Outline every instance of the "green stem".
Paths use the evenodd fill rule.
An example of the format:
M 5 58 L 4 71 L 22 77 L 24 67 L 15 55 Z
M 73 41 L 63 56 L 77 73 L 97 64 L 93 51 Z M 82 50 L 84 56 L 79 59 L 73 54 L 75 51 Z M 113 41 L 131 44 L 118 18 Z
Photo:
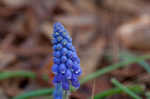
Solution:
M 111 80 L 114 85 L 119 88 L 124 92 L 126 93 L 135 99 L 143 99 L 137 95 L 132 91 L 123 85 L 115 79 L 113 79 Z
M 69 95 L 68 91 L 65 91 L 64 94 L 64 98 L 62 99 L 69 99 Z
M 130 64 L 142 61 L 150 58 L 150 55 L 144 55 L 146 56 L 142 56 L 138 58 L 130 60 L 125 61 L 112 65 L 109 66 L 104 68 L 104 69 L 99 70 L 91 74 L 90 74 L 86 77 L 85 77 L 81 80 L 80 81 L 81 85 L 87 82 L 88 81 L 93 79 L 104 74 L 112 71 L 119 68 L 124 66 Z M 26 99 L 27 95 L 29 97 L 34 97 L 32 96 L 34 95 L 30 96 L 30 94 L 32 92 L 26 93 L 25 93 L 19 96 L 20 98 L 15 97 L 14 99 Z M 46 93 L 42 92 L 45 90 L 41 90 L 42 95 L 49 95 L 52 93 Z M 40 93 L 36 93 L 36 92 L 35 90 L 34 96 L 36 96 Z M 48 90 L 53 90 L 51 88 Z
M 103 92 L 101 92 L 95 95 L 94 98 L 95 99 L 102 99 L 106 97 L 107 96 L 111 96 L 117 94 L 119 94 L 123 92 L 121 89 L 122 88 L 114 88 L 107 90 Z M 134 85 L 132 86 L 127 86 L 127 88 L 136 93 L 143 93 L 144 88 L 143 87 L 143 86 L 138 85 Z

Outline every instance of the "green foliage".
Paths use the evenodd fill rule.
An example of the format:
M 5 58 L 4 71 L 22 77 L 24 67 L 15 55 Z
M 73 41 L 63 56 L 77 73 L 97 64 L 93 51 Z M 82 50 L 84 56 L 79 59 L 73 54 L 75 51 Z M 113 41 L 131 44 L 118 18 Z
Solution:
M 150 55 L 146 55 L 144 56 L 140 56 L 142 57 L 135 58 L 121 62 L 120 62 L 116 64 L 111 65 L 106 67 L 91 74 L 90 74 L 82 79 L 80 80 L 81 84 L 83 84 L 89 81 L 90 80 L 96 79 L 95 78 L 110 72 L 121 67 L 124 67 L 129 65 L 127 64 L 137 63 L 135 62 L 140 62 L 142 61 L 150 58 Z M 14 72 L 1 72 L 0 75 L 0 80 L 2 80 L 14 77 L 25 77 L 34 78 L 32 79 L 36 78 L 36 77 L 35 73 L 31 72 L 21 71 L 18 71 Z M 26 99 L 30 97 L 39 96 L 47 95 L 51 95 L 53 90 L 52 88 L 47 88 L 49 89 L 44 89 L 36 91 L 26 93 L 19 95 L 21 96 L 14 97 L 14 99 Z M 48 78 L 44 76 L 43 79 L 46 78 L 46 79 Z M 139 98 L 134 98 L 137 99 L 142 99 L 138 97 Z M 115 82 L 114 80 L 111 81 Z M 120 86 L 119 88 L 121 89 Z M 125 88 L 126 90 L 126 87 Z

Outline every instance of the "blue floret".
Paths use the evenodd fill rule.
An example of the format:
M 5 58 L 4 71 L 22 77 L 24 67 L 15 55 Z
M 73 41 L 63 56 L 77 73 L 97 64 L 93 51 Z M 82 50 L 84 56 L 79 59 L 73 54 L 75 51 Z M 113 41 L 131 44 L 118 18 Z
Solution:
M 72 39 L 69 35 L 69 34 L 61 23 L 58 22 L 54 24 L 53 29 L 53 37 L 52 41 L 53 47 L 53 59 L 54 65 L 52 67 L 52 71 L 55 75 L 53 82 L 56 85 L 61 85 L 62 89 L 67 91 L 68 90 L 70 89 L 70 85 L 74 86 L 75 88 L 79 88 L 80 86 L 80 84 L 78 78 L 81 75 L 82 71 L 80 67 L 80 60 L 78 56 L 77 55 L 75 48 L 72 44 Z

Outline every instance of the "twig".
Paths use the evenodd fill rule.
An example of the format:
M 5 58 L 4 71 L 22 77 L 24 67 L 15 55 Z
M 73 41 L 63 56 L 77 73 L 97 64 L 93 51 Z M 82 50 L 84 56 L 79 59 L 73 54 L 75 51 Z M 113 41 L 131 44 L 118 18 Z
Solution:
M 95 86 L 95 80 L 93 80 L 93 81 L 92 94 L 91 99 L 95 99 L 94 98 Z

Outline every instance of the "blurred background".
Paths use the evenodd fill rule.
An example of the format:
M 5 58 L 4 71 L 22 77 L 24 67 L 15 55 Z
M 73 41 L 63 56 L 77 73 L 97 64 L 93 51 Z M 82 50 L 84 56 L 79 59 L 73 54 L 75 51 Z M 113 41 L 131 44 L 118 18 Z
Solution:
M 150 49 L 150 9 L 150 0 L 0 0 L 0 72 L 22 70 L 35 72 L 39 77 L 35 79 L 25 78 L 13 78 L 0 81 L 0 99 L 12 99 L 13 97 L 22 93 L 43 88 L 49 88 L 53 86 L 51 82 L 52 78 L 51 74 L 49 83 L 41 79 L 41 75 L 46 75 L 51 72 L 52 60 L 52 45 L 50 41 L 52 32 L 52 25 L 56 22 L 61 22 L 68 30 L 73 39 L 73 43 L 76 48 L 78 53 L 81 60 L 81 65 L 83 70 L 83 74 L 81 79 L 89 74 L 94 72 L 99 69 L 107 67 L 108 65 L 116 63 L 120 61 L 133 58 L 137 56 L 149 53 Z M 133 64 L 128 67 L 115 70 L 102 76 L 97 78 L 93 81 L 90 81 L 83 85 L 81 87 L 78 91 L 73 93 L 70 97 L 70 99 L 88 99 L 92 94 L 93 85 L 95 86 L 94 90 L 94 94 L 112 88 L 113 86 L 110 80 L 113 77 L 117 78 L 122 84 L 141 84 L 145 86 L 145 90 L 150 90 L 150 85 L 149 64 L 148 66 L 149 61 L 145 61 L 146 67 L 139 66 L 139 64 Z M 107 99 L 133 99 L 126 94 L 117 94 L 112 96 L 107 97 Z M 44 97 L 37 97 L 32 99 L 48 99 L 46 96 Z

